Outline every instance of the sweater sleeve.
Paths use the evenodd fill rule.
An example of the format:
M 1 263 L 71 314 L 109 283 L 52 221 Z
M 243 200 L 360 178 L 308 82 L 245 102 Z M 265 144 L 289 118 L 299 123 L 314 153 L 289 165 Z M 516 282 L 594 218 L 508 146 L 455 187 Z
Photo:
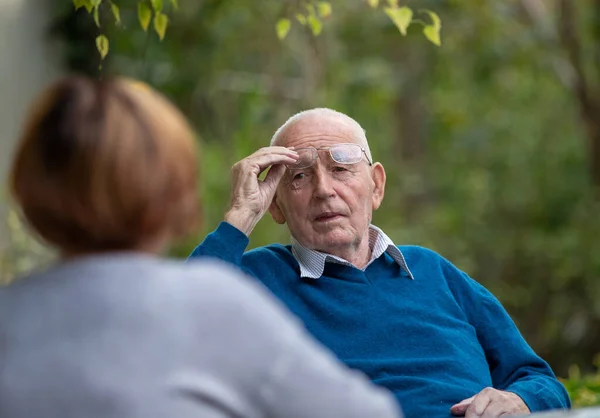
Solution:
M 213 257 L 232 264 L 238 267 L 242 267 L 242 256 L 249 243 L 248 237 L 242 232 L 229 223 L 224 221 L 219 224 L 216 230 L 212 232 L 206 237 L 204 241 L 195 248 L 188 259 L 189 260 L 202 257 Z
M 532 412 L 544 410 L 571 408 L 570 399 L 564 387 L 557 379 L 547 362 L 538 356 L 524 339 L 509 315 L 497 299 L 487 289 L 443 259 L 443 270 L 457 301 L 476 330 L 477 336 L 486 356 L 490 371 L 494 388 L 515 393 L 524 401 Z

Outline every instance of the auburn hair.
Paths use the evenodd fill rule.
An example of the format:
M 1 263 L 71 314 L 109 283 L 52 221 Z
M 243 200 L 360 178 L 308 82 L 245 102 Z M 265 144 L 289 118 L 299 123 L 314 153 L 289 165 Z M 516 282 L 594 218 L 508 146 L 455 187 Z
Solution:
M 64 252 L 86 252 L 141 249 L 159 238 L 176 238 L 192 231 L 197 225 L 199 213 L 197 152 L 195 136 L 186 119 L 165 97 L 143 83 L 126 79 L 97 80 L 80 76 L 69 76 L 53 84 L 41 94 L 32 106 L 15 154 L 10 176 L 11 191 L 25 218 L 41 237 Z

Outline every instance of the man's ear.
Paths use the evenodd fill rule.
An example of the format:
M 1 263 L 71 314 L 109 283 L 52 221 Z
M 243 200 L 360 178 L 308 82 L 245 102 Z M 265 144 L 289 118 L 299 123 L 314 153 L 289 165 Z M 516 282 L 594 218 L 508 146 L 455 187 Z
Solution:
M 277 202 L 277 196 L 275 195 L 269 207 L 269 211 L 274 221 L 279 224 L 284 224 L 285 222 L 285 218 Z
M 386 180 L 386 175 L 385 170 L 381 163 L 375 162 L 371 168 L 371 175 L 373 183 L 372 202 L 372 209 L 377 210 L 381 204 L 384 196 Z

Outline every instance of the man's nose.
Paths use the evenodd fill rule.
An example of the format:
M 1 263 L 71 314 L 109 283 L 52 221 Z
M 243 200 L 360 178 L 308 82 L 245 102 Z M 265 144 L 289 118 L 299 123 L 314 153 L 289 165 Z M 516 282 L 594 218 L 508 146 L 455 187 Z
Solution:
M 313 178 L 313 182 L 314 190 L 313 194 L 315 198 L 324 199 L 335 196 L 335 191 L 333 186 L 334 182 L 330 174 L 325 168 L 321 166 L 316 169 Z

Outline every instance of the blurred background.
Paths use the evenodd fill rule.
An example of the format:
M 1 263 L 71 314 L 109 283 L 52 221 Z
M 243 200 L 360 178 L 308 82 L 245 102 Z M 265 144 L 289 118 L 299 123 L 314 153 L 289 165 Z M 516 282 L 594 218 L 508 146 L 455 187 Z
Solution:
M 411 25 L 405 38 L 382 11 L 370 8 L 365 0 L 331 1 L 333 9 L 319 37 L 293 19 L 291 31 L 283 42 L 276 37 L 275 23 L 298 8 L 298 1 L 180 0 L 178 11 L 163 3 L 170 20 L 166 38 L 161 42 L 153 31 L 143 32 L 138 21 L 136 0 L 120 1 L 121 26 L 116 26 L 109 10 L 100 10 L 101 30 L 85 10 L 75 11 L 71 0 L 0 0 L 0 176 L 5 184 L 7 167 L 26 106 L 43 85 L 60 74 L 73 71 L 99 76 L 122 74 L 142 79 L 164 92 L 186 113 L 196 129 L 201 150 L 204 232 L 173 249 L 172 256 L 185 257 L 221 220 L 229 199 L 229 171 L 232 164 L 268 143 L 273 132 L 293 113 L 312 107 L 330 107 L 354 117 L 366 130 L 374 158 L 384 164 L 388 176 L 385 200 L 373 219 L 397 244 L 415 244 L 433 248 L 492 291 L 500 299 L 534 349 L 549 362 L 566 383 L 577 405 L 600 404 L 600 375 L 597 368 L 600 350 L 600 0 L 412 0 L 399 3 L 433 10 L 442 18 L 441 48 L 426 40 L 419 25 Z M 0 246 L 0 282 L 8 282 L 29 269 L 42 265 L 52 256 L 23 229 L 4 194 Z M 288 233 L 266 216 L 252 234 L 251 247 L 274 242 L 289 243 Z M 100 31 L 111 41 L 109 54 L 102 63 L 94 42 Z

